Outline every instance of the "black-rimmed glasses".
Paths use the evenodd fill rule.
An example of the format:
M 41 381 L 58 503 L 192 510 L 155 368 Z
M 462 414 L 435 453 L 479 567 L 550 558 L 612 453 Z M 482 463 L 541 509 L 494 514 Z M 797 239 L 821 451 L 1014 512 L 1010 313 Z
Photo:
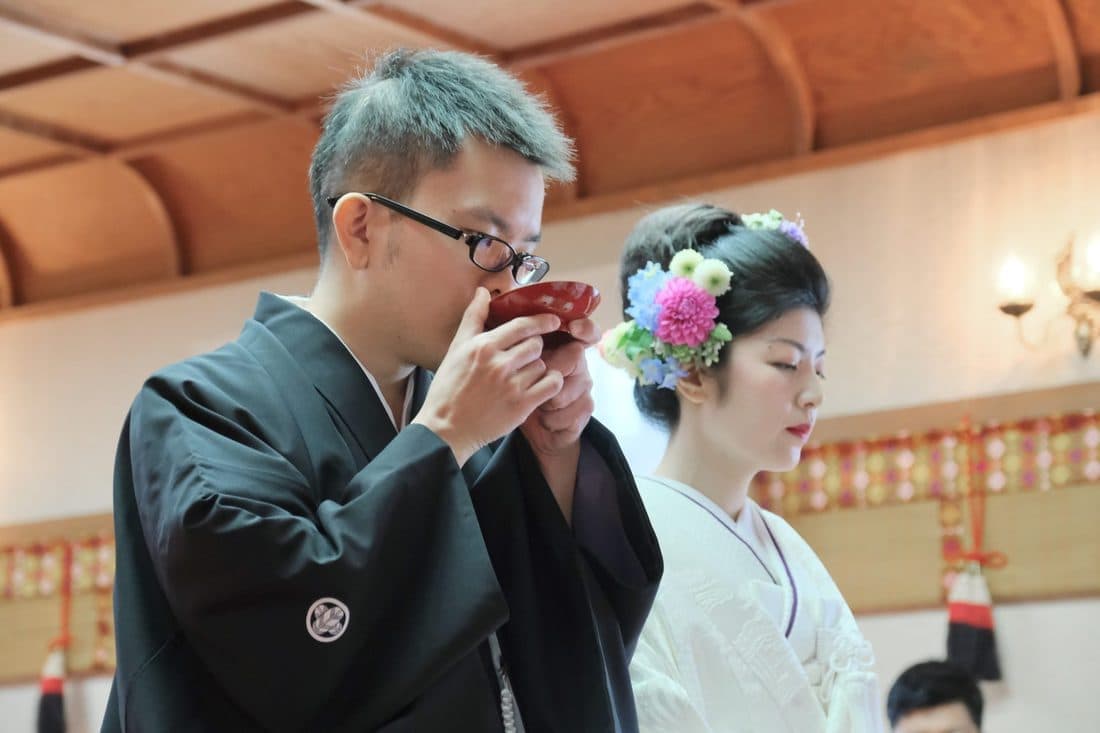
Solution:
M 371 193 L 360 193 L 365 197 L 386 207 L 393 211 L 454 239 L 463 241 L 468 248 L 471 262 L 481 269 L 491 273 L 511 269 L 515 282 L 521 286 L 537 282 L 545 276 L 549 269 L 549 263 L 543 258 L 526 253 L 519 253 L 506 241 L 481 232 L 454 227 L 379 194 Z M 326 201 L 334 208 L 340 197 L 329 197 Z

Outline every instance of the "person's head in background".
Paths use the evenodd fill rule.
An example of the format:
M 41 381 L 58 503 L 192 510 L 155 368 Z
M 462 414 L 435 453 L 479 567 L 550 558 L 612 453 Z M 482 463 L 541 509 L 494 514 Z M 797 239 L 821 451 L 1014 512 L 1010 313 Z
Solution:
M 620 265 L 624 316 L 628 318 L 630 278 L 653 262 L 667 271 L 675 255 L 691 248 L 707 261 L 718 260 L 731 274 L 729 289 L 716 297 L 717 322 L 727 327 L 732 339 L 721 348 L 716 362 L 703 368 L 689 367 L 684 377 L 655 384 L 636 380 L 633 397 L 642 414 L 670 433 L 669 448 L 658 472 L 697 487 L 736 515 L 752 477 L 761 470 L 784 471 L 796 467 L 823 398 L 825 338 L 822 319 L 828 309 L 830 294 L 828 278 L 798 229 L 755 227 L 753 217 L 708 204 L 683 204 L 662 208 L 641 219 L 628 237 Z
M 898 677 L 890 690 L 887 701 L 887 713 L 894 733 L 979 733 L 982 719 L 983 699 L 977 682 L 967 671 L 955 664 L 944 661 L 928 661 L 911 666 Z

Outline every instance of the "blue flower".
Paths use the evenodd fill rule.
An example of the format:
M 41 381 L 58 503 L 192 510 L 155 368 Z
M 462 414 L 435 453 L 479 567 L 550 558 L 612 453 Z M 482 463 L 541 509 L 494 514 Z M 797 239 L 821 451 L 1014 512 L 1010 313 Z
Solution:
M 651 332 L 656 332 L 661 309 L 661 306 L 655 303 L 650 302 L 645 304 L 633 305 L 626 311 L 627 315 L 631 317 L 639 327 Z
M 677 383 L 679 379 L 687 375 L 687 371 L 682 369 L 678 361 L 674 358 L 669 357 L 666 362 L 666 372 L 663 379 L 660 383 L 660 387 L 667 389 L 675 389 Z
M 665 284 L 670 276 L 659 264 L 650 261 L 646 266 L 633 274 L 628 280 L 628 295 L 631 305 L 626 312 L 637 324 L 641 328 L 652 332 L 656 331 L 661 308 L 655 301 L 657 294 Z
M 643 360 L 638 364 L 641 371 L 641 380 L 643 384 L 658 384 L 662 383 L 665 377 L 665 365 L 663 360 L 658 358 L 648 358 Z
M 652 384 L 667 389 L 674 389 L 679 379 L 688 373 L 680 367 L 679 361 L 671 357 L 667 359 L 653 358 L 643 359 L 638 365 L 641 372 L 640 380 L 642 384 Z
M 628 280 L 628 298 L 633 306 L 643 306 L 652 304 L 655 300 L 656 294 L 664 285 L 670 275 L 657 263 L 649 262 L 646 266 L 633 274 Z

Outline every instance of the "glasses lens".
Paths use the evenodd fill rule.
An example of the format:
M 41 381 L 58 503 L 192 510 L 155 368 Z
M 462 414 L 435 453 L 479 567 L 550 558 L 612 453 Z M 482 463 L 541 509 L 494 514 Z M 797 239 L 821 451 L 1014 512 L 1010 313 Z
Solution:
M 473 261 L 480 267 L 491 272 L 498 272 L 506 268 L 511 264 L 514 254 L 510 246 L 503 241 L 486 235 L 472 235 L 467 238 L 467 243 L 471 249 Z
M 515 279 L 518 284 L 523 285 L 537 282 L 543 278 L 549 269 L 549 263 L 540 258 L 531 256 L 524 259 L 517 265 L 515 272 Z

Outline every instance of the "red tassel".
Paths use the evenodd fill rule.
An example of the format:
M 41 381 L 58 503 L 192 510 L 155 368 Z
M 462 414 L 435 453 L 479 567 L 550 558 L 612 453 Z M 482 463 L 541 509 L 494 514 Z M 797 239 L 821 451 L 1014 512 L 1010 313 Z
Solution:
M 978 467 L 977 455 L 982 449 L 981 432 L 971 429 L 969 418 L 965 418 L 963 432 L 968 450 L 968 474 L 970 478 L 970 490 L 967 497 L 971 532 L 971 550 L 959 554 L 951 559 L 967 562 L 967 569 L 956 576 L 948 595 L 949 629 L 947 643 L 947 657 L 967 670 L 978 679 L 999 680 L 1002 676 L 994 638 L 994 625 L 990 592 L 982 571 L 982 567 L 1003 568 L 1007 562 L 1007 557 L 999 551 L 990 552 L 984 551 L 985 491 Z
M 63 733 L 67 730 L 64 712 L 63 690 L 66 662 L 65 650 L 60 646 L 51 650 L 44 665 L 40 681 L 41 694 L 39 702 L 37 725 L 37 733 Z

